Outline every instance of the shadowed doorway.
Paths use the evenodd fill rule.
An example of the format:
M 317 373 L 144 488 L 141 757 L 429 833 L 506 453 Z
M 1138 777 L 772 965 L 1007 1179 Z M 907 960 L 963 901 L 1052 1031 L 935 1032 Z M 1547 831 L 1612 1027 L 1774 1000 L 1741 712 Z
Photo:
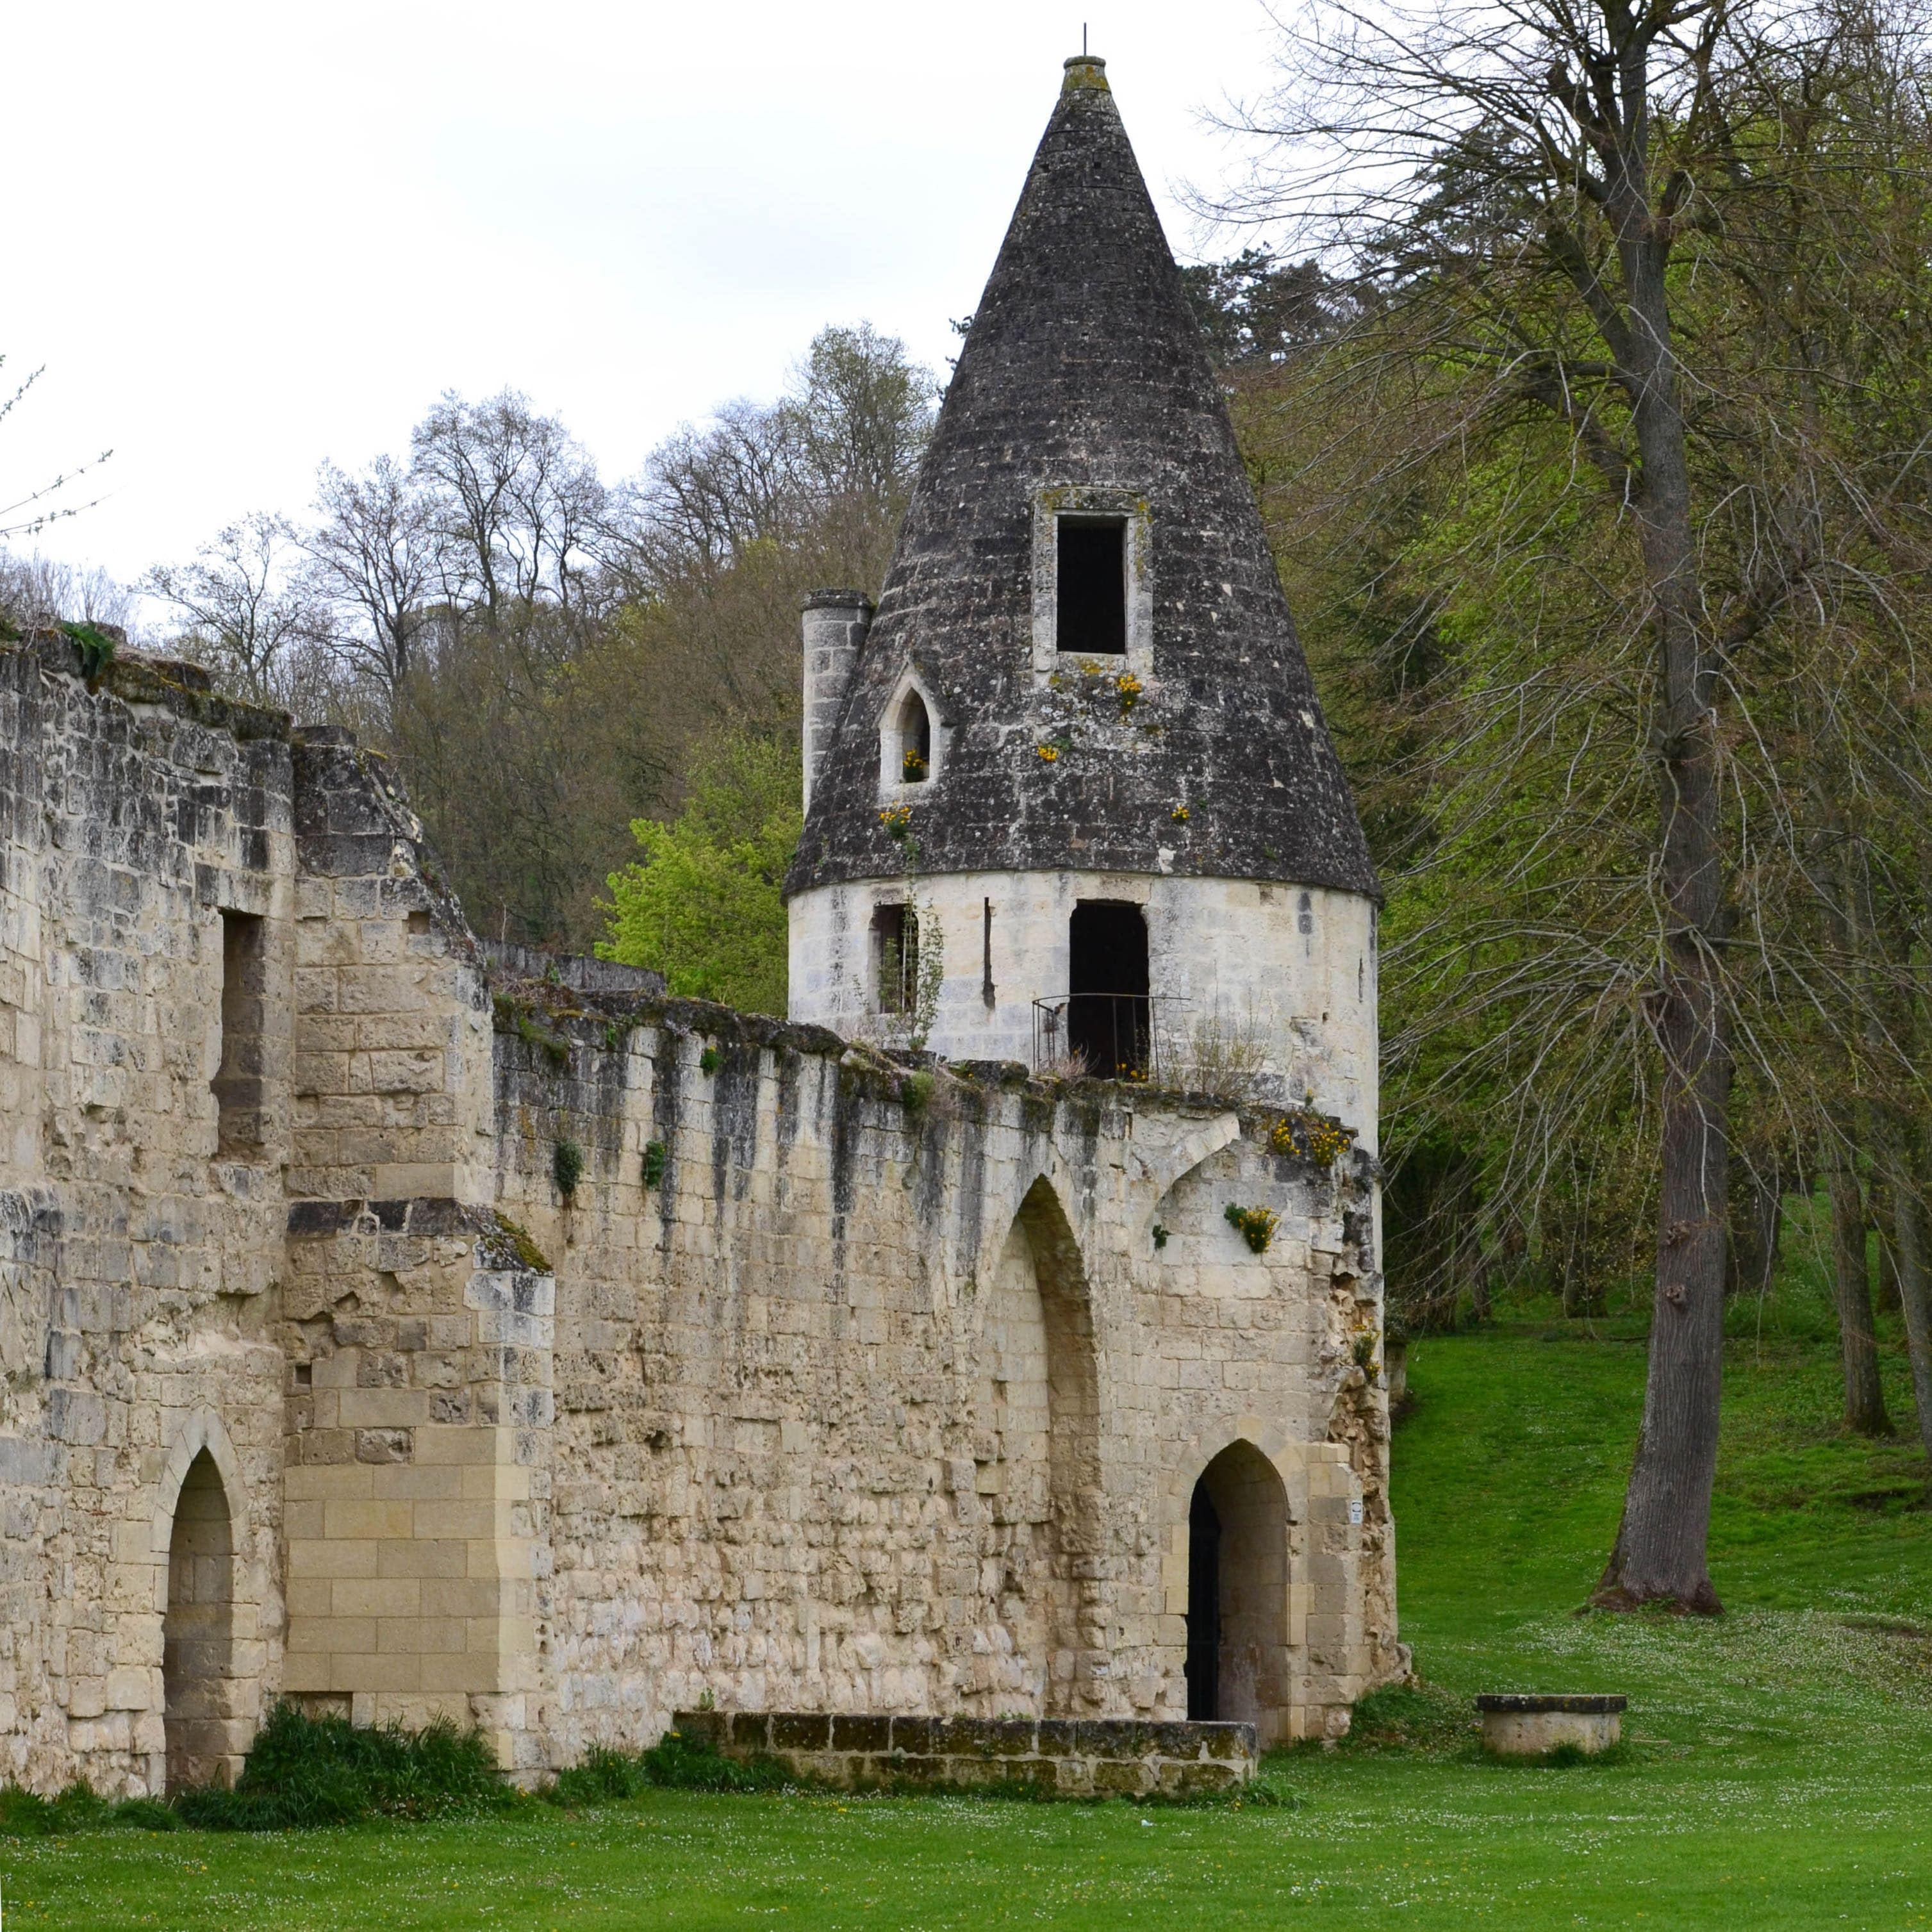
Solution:
M 1190 1510 L 1189 1583 L 1185 1671 L 1190 1720 L 1253 1722 L 1264 1748 L 1286 1735 L 1290 1682 L 1287 1658 L 1288 1514 L 1286 1490 L 1271 1462 L 1250 1443 L 1237 1441 L 1214 1457 L 1193 1488 Z
M 1070 921 L 1070 968 L 1067 1020 L 1068 1046 L 1094 1076 L 1108 1080 L 1147 1072 L 1150 1032 L 1148 940 L 1144 914 L 1137 903 L 1109 901 L 1082 901 L 1076 904 Z
M 170 1546 L 167 1601 L 164 1623 L 164 1729 L 167 1785 L 170 1790 L 226 1781 L 230 1753 L 232 1708 L 232 1529 L 229 1503 L 221 1478 L 211 1454 L 203 1448 L 191 1462 L 176 1502 Z
M 1218 1662 L 1220 1639 L 1219 1586 L 1220 1525 L 1204 1477 L 1195 1486 L 1190 1511 L 1189 1582 L 1185 1666 L 1188 1718 L 1197 1721 L 1214 1720 L 1217 1714 Z

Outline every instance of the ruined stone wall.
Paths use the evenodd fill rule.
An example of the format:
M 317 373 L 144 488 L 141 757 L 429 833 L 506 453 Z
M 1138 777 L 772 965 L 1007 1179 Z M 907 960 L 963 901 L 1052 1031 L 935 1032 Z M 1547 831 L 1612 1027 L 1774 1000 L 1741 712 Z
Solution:
M 272 1336 L 271 1305 L 285 1207 L 292 860 L 291 752 L 285 719 L 215 700 L 189 668 L 118 664 L 91 690 L 64 637 L 0 646 L 0 1774 L 49 1787 L 83 1771 L 106 1788 L 159 1786 L 164 1759 L 163 1622 L 173 1502 L 197 1454 L 220 1466 L 232 1512 L 232 1677 L 215 1720 L 238 1750 L 278 1666 L 282 1357 Z M 251 1045 L 246 1143 L 224 1148 L 220 1102 L 224 911 L 260 920 L 255 972 L 264 995 Z
M 493 1025 L 482 961 L 459 910 L 441 886 L 416 822 L 374 764 L 340 731 L 305 734 L 296 757 L 296 1132 L 278 1340 L 287 1360 L 286 1570 L 289 1614 L 284 1690 L 309 1706 L 370 1722 L 422 1723 L 440 1714 L 487 1730 L 505 1764 L 530 1771 L 544 1760 L 527 1700 L 540 1669 L 533 1616 L 548 1420 L 551 1282 L 488 1209 L 493 1183 Z
M 1238 1512 L 1222 1544 L 1240 1644 L 1223 1678 L 1263 1739 L 1336 1727 L 1362 1688 L 1396 1666 L 1370 1156 L 1358 1148 L 1328 1168 L 1268 1147 L 1269 1118 L 1124 1087 L 1043 1085 L 995 1064 L 919 1071 L 818 1030 L 640 994 L 623 974 L 588 969 L 520 983 L 512 957 L 490 972 L 382 764 L 341 735 L 218 700 L 194 668 L 122 660 L 89 680 L 67 639 L 46 634 L 0 653 L 0 1777 L 125 1791 L 233 1772 L 269 1696 L 374 1720 L 449 1715 L 487 1730 L 506 1765 L 532 1776 L 600 1740 L 648 1742 L 676 1708 L 1180 1718 L 1190 1495 L 1210 1462 L 1243 1444 L 1239 1494 L 1286 1544 L 1239 1562 Z M 1228 1204 L 1272 1208 L 1280 1226 L 1265 1255 L 1251 1254 L 1224 1219 Z
M 498 1058 L 499 1202 L 556 1270 L 549 1576 L 538 1597 L 549 1674 L 542 1729 L 562 1760 L 593 1742 L 651 1736 L 678 1706 L 1067 1715 L 1183 1717 L 1188 1504 L 1196 1478 L 1228 1444 L 1251 1442 L 1279 1477 L 1291 1544 L 1284 1645 L 1255 1670 L 1275 1701 L 1250 1714 L 1266 1738 L 1335 1728 L 1361 1688 L 1396 1666 L 1384 1402 L 1369 1376 L 1380 1340 L 1369 1160 L 1353 1151 L 1329 1168 L 1270 1150 L 1263 1119 L 1104 1087 L 1051 1090 L 983 1066 L 914 1076 L 813 1030 L 676 1004 L 636 1015 L 580 1000 L 573 1014 L 506 1006 Z M 1224 1216 L 1228 1204 L 1273 1208 L 1281 1225 L 1265 1255 L 1252 1254 Z M 556 1180 L 559 1142 L 581 1150 L 584 1174 L 568 1198 Z

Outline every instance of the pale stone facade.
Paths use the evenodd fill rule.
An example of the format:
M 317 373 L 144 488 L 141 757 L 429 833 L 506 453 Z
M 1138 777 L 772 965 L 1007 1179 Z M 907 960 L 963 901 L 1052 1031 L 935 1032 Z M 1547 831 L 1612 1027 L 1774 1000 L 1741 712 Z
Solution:
M 1092 901 L 1142 907 L 1147 932 L 1155 1069 L 1171 1084 L 1186 1088 L 1211 1076 L 1216 1059 L 1240 1060 L 1256 1096 L 1340 1116 L 1373 1149 L 1378 1116 L 1376 908 L 1362 894 L 1260 880 L 1066 871 L 917 874 L 811 888 L 791 900 L 790 976 L 793 1014 L 853 1037 L 904 1042 L 912 1022 L 879 1013 L 874 916 L 878 907 L 905 903 L 916 908 L 922 945 L 937 932 L 944 962 L 924 1045 L 946 1058 L 1034 1060 L 1050 1042 L 1050 1015 L 1064 1005 L 1071 980 L 1069 932 L 1075 907 Z
M 1270 1738 L 1336 1730 L 1362 1689 L 1397 1670 L 1372 1156 L 1358 1144 L 1329 1166 L 1270 1149 L 1270 1116 L 1118 1084 L 1041 1083 L 1012 1065 L 913 1069 L 826 1032 L 650 995 L 491 975 L 377 758 L 213 696 L 190 668 L 123 660 L 91 688 L 62 637 L 0 647 L 0 1772 L 48 1790 L 80 1774 L 115 1792 L 232 1771 L 266 1699 L 284 1694 L 370 1719 L 447 1712 L 483 1726 L 521 1774 L 573 1761 L 590 1742 L 646 1742 L 676 1708 L 1173 1718 L 1185 1715 L 1190 1499 L 1204 1472 L 1221 1508 L 1222 1702 Z M 1228 1205 L 1272 1208 L 1280 1229 L 1258 1255 L 1224 1219 Z M 565 1198 L 562 1143 L 581 1150 L 583 1177 Z

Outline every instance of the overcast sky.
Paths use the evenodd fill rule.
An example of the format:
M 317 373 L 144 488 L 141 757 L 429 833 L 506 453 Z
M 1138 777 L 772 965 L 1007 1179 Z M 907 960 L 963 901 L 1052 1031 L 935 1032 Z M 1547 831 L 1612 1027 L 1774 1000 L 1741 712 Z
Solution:
M 10 76 L 5 138 L 8 266 L 0 280 L 0 384 L 45 364 L 40 384 L 0 429 L 0 503 L 110 444 L 100 506 L 43 535 L 43 548 L 123 575 L 187 555 L 224 522 L 254 508 L 304 508 L 316 464 L 404 448 L 410 426 L 446 387 L 478 396 L 512 385 L 563 418 L 613 477 L 629 472 L 668 431 L 734 394 L 770 397 L 818 326 L 868 318 L 937 367 L 953 345 L 947 322 L 974 307 L 1084 19 L 1108 71 L 1174 244 L 1184 257 L 1204 242 L 1174 190 L 1222 178 L 1234 159 L 1202 112 L 1265 83 L 1272 31 L 1259 0 L 980 0 L 965 6 L 743 0 L 347 4 L 26 5 L 0 9 L 0 56 Z

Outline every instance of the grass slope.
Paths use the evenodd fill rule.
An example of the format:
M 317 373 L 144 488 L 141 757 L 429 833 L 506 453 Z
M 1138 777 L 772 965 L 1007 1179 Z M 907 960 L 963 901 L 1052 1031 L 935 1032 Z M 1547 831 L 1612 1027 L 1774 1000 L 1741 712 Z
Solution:
M 1739 1311 L 1730 1357 L 1713 1569 L 1730 1613 L 1717 1622 L 1577 1616 L 1612 1534 L 1640 1397 L 1643 1350 L 1635 1340 L 1534 1322 L 1418 1345 L 1411 1375 L 1419 1400 L 1396 1444 L 1404 1628 L 1432 1690 L 1379 1697 L 1347 1748 L 1286 1754 L 1272 1773 L 1293 1808 L 1182 1811 L 940 1800 L 711 1796 L 667 1791 L 575 1813 L 543 1808 L 486 1820 L 260 1836 L 106 1833 L 0 1844 L 8 1921 L 20 1927 L 300 1928 L 596 1928 L 1060 1927 L 1238 1927 L 1888 1928 L 1932 1924 L 1932 1523 L 1910 1440 L 1874 1446 L 1837 1437 L 1835 1360 L 1798 1282 L 1786 1306 Z M 1621 1762 L 1558 1769 L 1487 1763 L 1468 1742 L 1468 1696 L 1498 1688 L 1621 1689 L 1631 1696 L 1630 1747 Z M 1902 1376 L 1892 1390 L 1894 1415 L 1911 1420 Z

